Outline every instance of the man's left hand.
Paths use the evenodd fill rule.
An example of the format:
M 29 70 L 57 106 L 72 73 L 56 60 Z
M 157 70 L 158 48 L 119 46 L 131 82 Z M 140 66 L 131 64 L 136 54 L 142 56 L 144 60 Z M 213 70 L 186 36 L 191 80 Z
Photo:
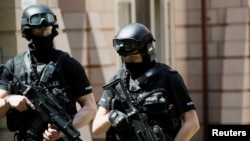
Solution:
M 58 131 L 55 129 L 53 129 L 51 124 L 48 124 L 48 129 L 44 131 L 43 136 L 43 141 L 55 141 L 61 137 L 62 137 L 63 133 L 62 135 L 62 132 Z

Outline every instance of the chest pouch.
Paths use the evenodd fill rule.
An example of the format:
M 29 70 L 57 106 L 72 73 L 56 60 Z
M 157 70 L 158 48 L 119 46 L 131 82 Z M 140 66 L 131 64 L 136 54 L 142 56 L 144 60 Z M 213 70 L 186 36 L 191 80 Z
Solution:
M 142 105 L 141 107 L 143 111 L 144 112 L 148 115 L 150 119 L 159 120 L 161 120 L 158 118 L 166 117 L 168 113 L 168 105 L 167 92 L 165 89 L 159 88 L 160 89 L 153 90 L 153 91 L 140 94 L 139 95 L 137 99 L 137 102 L 141 105 Z

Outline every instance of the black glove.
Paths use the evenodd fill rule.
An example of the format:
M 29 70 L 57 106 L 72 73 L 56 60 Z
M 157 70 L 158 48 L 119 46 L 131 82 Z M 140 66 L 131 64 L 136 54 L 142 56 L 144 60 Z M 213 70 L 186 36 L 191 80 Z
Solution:
M 128 120 L 127 122 L 126 114 L 123 113 L 117 110 L 111 110 L 109 113 L 109 118 L 108 116 L 110 123 L 111 121 L 112 127 L 113 127 L 117 130 L 121 131 L 125 131 L 129 129 Z

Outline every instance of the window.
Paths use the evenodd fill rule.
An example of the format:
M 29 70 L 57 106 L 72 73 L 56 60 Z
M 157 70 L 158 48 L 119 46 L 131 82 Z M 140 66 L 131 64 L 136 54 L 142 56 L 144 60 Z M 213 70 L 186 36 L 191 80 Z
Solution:
M 118 13 L 117 17 L 118 21 L 118 29 L 119 29 L 124 26 L 132 22 L 132 15 L 131 0 L 118 0 L 117 9 L 117 13 Z

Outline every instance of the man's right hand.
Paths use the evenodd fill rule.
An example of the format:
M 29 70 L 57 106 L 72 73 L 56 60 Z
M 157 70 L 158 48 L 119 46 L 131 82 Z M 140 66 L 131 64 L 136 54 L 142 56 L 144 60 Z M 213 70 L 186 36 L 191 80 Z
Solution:
M 11 108 L 14 108 L 21 112 L 29 109 L 27 108 L 29 107 L 34 110 L 35 110 L 35 107 L 29 99 L 24 96 L 20 95 L 10 95 L 5 98 L 5 102 L 10 105 Z
M 129 124 L 127 120 L 126 114 L 123 113 L 117 110 L 111 110 L 109 113 L 109 120 L 114 128 L 120 131 L 123 130 L 123 131 L 127 131 L 129 126 L 128 124 Z

